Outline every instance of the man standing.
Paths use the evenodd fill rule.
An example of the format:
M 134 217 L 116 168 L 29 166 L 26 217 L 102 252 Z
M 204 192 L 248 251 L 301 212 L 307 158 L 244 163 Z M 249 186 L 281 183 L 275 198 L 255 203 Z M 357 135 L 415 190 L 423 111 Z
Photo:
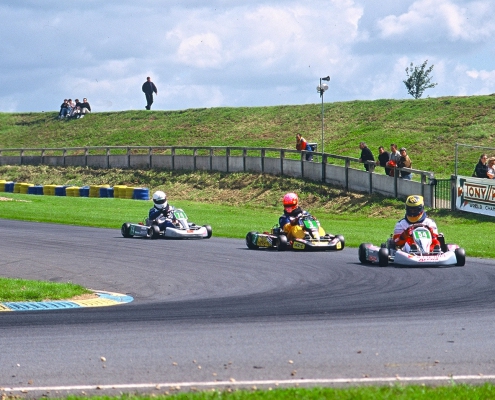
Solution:
M 390 156 L 388 152 L 386 151 L 385 150 L 383 146 L 378 147 L 379 153 L 378 159 L 379 161 L 379 165 L 385 168 L 385 174 L 388 175 L 390 174 L 390 168 L 387 167 L 387 164 L 390 159 Z
M 361 155 L 358 161 L 364 163 L 365 170 L 369 172 L 369 164 L 366 163 L 366 161 L 375 161 L 374 157 L 371 151 L 367 146 L 365 142 L 360 142 L 359 146 L 361 150 Z
M 305 150 L 306 152 L 306 160 L 309 161 L 313 161 L 313 157 L 312 152 L 313 150 L 306 140 L 300 133 L 296 133 L 296 150 L 301 151 Z
M 156 95 L 157 93 L 157 89 L 154 83 L 152 82 L 150 76 L 149 78 L 148 76 L 146 81 L 142 86 L 142 90 L 145 94 L 147 102 L 147 104 L 145 108 L 149 111 L 153 102 L 153 91 Z
M 408 155 L 407 156 L 407 151 L 405 147 L 400 148 L 400 159 L 397 166 L 399 168 L 411 168 L 412 164 L 412 162 Z M 411 180 L 412 178 L 412 173 L 404 171 L 400 171 L 400 177 L 406 180 Z

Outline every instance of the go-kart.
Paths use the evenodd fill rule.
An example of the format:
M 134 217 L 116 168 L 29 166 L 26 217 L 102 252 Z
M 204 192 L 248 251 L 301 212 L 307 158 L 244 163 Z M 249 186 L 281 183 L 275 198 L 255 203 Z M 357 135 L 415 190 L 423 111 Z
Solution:
M 318 220 L 308 213 L 306 213 L 299 217 L 299 225 L 303 228 L 304 234 L 304 238 L 295 238 L 289 241 L 286 234 L 277 224 L 268 232 L 261 233 L 254 231 L 248 232 L 246 236 L 246 244 L 249 249 L 270 248 L 274 248 L 281 252 L 290 249 L 299 251 L 301 250 L 310 251 L 341 250 L 345 248 L 345 238 L 341 235 L 332 235 L 325 232 L 322 236 L 319 232 L 324 232 L 321 228 Z
M 428 227 L 422 224 L 414 224 L 410 226 L 411 234 L 407 239 L 406 244 L 401 248 L 396 246 L 394 241 L 391 237 L 379 247 L 369 243 L 362 243 L 359 247 L 359 259 L 362 264 L 372 263 L 376 263 L 381 266 L 386 266 L 390 263 L 405 266 L 415 266 L 419 267 L 426 266 L 464 266 L 466 257 L 464 249 L 455 244 L 446 244 L 442 233 L 437 236 L 440 246 L 432 246 L 432 242 L 433 238 L 432 233 Z
M 127 222 L 122 225 L 121 230 L 122 236 L 126 238 L 137 237 L 142 237 L 156 239 L 161 237 L 166 238 L 181 239 L 210 238 L 212 235 L 212 229 L 210 225 L 206 225 L 200 226 L 189 222 L 186 213 L 181 209 L 172 209 L 172 218 L 167 218 L 162 215 L 158 218 L 154 220 L 146 218 L 144 223 L 135 224 Z M 164 230 L 160 229 L 164 222 L 167 222 Z

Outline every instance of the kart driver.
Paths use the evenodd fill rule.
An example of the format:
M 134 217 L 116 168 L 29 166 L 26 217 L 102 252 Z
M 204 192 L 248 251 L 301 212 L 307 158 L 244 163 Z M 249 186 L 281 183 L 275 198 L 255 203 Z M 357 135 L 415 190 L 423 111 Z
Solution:
M 428 218 L 426 213 L 424 210 L 424 200 L 422 196 L 416 195 L 411 195 L 406 200 L 406 210 L 405 217 L 397 222 L 394 230 L 393 239 L 397 247 L 405 246 L 405 251 L 409 251 L 409 245 L 413 243 L 412 236 L 413 224 L 421 224 L 429 228 L 432 235 L 432 240 L 431 249 L 440 248 L 440 243 L 438 239 L 438 230 L 436 224 L 432 219 Z
M 288 193 L 284 196 L 283 201 L 284 213 L 279 219 L 279 225 L 282 230 L 287 234 L 287 239 L 291 241 L 296 238 L 305 238 L 305 233 L 303 227 L 300 221 L 300 217 L 308 213 L 305 211 L 303 211 L 298 202 L 298 197 L 296 193 Z M 319 227 L 320 235 L 324 237 L 325 233 L 321 227 Z
M 168 203 L 166 194 L 162 191 L 156 191 L 152 196 L 154 207 L 149 210 L 149 221 L 155 221 L 162 215 L 166 218 L 158 223 L 160 230 L 165 230 L 166 226 L 174 227 L 172 221 L 174 217 L 173 216 L 174 207 Z

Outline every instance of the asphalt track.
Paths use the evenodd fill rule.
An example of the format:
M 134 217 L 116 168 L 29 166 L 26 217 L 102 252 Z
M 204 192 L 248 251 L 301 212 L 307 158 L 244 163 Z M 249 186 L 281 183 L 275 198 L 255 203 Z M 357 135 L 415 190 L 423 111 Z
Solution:
M 468 258 L 465 267 L 437 268 L 404 268 L 359 265 L 356 249 L 346 249 L 342 252 L 304 253 L 247 250 L 243 240 L 216 238 L 192 241 L 125 239 L 115 230 L 20 222 L 0 219 L 1 276 L 62 282 L 72 281 L 92 289 L 127 294 L 135 299 L 129 303 L 107 307 L 0 313 L 0 388 L 6 393 L 29 396 L 56 396 L 68 393 L 161 392 L 181 388 L 267 387 L 305 385 L 386 384 L 391 382 L 434 383 L 495 381 L 495 260 Z

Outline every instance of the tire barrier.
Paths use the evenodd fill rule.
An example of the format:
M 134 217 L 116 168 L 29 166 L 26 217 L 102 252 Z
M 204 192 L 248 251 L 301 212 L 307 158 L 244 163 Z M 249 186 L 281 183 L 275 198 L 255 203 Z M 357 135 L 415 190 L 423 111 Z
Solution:
M 66 196 L 66 187 L 64 186 L 56 186 L 55 189 L 55 196 Z
M 84 186 L 79 189 L 79 190 L 80 197 L 89 197 L 89 193 L 90 187 L 88 186 Z
M 56 196 L 79 197 L 114 198 L 142 200 L 150 200 L 149 188 L 133 187 L 129 187 L 125 185 L 115 185 L 113 188 L 108 185 L 93 185 L 80 187 L 68 185 L 36 185 L 31 183 L 11 182 L 0 180 L 0 192 L 6 192 L 24 194 Z

